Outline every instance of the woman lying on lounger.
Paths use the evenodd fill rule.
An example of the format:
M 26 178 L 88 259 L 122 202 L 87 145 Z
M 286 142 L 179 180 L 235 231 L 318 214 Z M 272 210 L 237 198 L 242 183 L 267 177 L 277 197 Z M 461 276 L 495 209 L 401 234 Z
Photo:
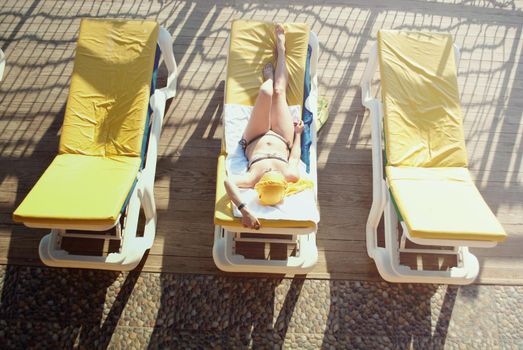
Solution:
M 270 62 L 263 69 L 264 84 L 262 84 L 249 121 L 240 142 L 248 160 L 248 171 L 242 175 L 232 176 L 225 180 L 225 185 L 228 195 L 241 212 L 244 227 L 259 229 L 261 224 L 240 199 L 239 188 L 256 188 L 258 192 L 261 203 L 265 205 L 275 205 L 282 201 L 285 194 L 285 188 L 276 185 L 280 183 L 295 182 L 299 179 L 299 164 L 301 153 L 301 134 L 303 130 L 303 121 L 293 122 L 286 99 L 286 91 L 288 80 L 285 52 L 285 35 L 283 27 L 277 23 L 275 30 L 277 41 L 276 45 L 277 59 L 276 70 Z

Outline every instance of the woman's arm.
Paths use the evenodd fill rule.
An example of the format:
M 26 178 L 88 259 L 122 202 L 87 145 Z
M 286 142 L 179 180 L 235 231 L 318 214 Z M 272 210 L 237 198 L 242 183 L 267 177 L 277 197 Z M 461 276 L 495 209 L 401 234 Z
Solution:
M 288 167 L 287 176 L 286 176 L 289 181 L 295 181 L 299 180 L 299 165 L 301 154 L 301 135 L 303 131 L 304 126 L 303 121 L 300 120 L 297 124 L 294 125 L 295 130 L 293 146 L 290 152 L 289 159 Z
M 258 229 L 261 227 L 259 220 L 252 214 L 242 201 L 240 194 L 239 187 L 237 186 L 246 187 L 252 187 L 254 184 L 254 178 L 250 172 L 241 176 L 237 176 L 231 179 L 229 177 L 225 179 L 224 184 L 228 195 L 232 202 L 239 208 L 242 215 L 242 222 L 244 227 L 248 227 Z

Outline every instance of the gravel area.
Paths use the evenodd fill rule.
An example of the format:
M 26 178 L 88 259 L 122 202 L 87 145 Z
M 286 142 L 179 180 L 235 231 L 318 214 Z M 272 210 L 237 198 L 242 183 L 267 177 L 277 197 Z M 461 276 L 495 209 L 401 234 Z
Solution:
M 0 307 L 0 348 L 76 348 L 85 349 L 108 348 L 120 349 L 169 348 L 200 349 L 341 349 L 345 348 L 364 349 L 466 349 L 470 348 L 501 349 L 523 349 L 523 287 L 476 285 L 461 287 L 438 285 L 392 284 L 377 282 L 268 278 L 165 274 L 137 272 L 126 273 L 37 267 L 0 266 L 0 285 L 2 296 Z

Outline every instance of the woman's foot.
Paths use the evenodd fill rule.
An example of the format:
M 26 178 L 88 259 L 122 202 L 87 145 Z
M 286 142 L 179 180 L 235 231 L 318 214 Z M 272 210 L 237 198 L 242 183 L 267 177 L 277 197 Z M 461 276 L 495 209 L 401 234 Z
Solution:
M 276 40 L 277 40 L 276 46 L 277 50 L 277 54 L 284 53 L 285 51 L 285 32 L 283 27 L 281 24 L 277 23 L 275 27 Z
M 264 81 L 266 81 L 270 79 L 274 80 L 274 67 L 272 63 L 270 62 L 264 66 L 262 71 L 263 75 Z

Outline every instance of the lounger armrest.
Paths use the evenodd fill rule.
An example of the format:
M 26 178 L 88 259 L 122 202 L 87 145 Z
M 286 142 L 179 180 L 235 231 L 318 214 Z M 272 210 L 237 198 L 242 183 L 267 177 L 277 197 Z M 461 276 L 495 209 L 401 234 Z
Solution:
M 456 72 L 458 72 L 458 69 L 461 56 L 460 50 L 459 46 L 455 43 L 453 45 L 454 50 L 455 64 L 456 68 Z
M 173 51 L 173 40 L 171 35 L 164 27 L 160 27 L 158 42 L 168 70 L 168 78 L 166 87 L 156 89 L 150 100 L 150 105 L 153 112 L 152 124 L 147 151 L 146 163 L 143 175 L 146 184 L 153 186 L 155 177 L 157 158 L 158 146 L 162 128 L 164 115 L 165 111 L 166 101 L 176 95 L 177 73 L 177 66 Z
M 369 54 L 369 59 L 360 84 L 362 91 L 362 104 L 366 107 L 370 109 L 369 102 L 373 100 L 372 92 L 371 89 L 371 85 L 374 74 L 377 68 L 377 45 L 378 44 L 374 43 L 371 48 Z
M 159 89 L 161 91 L 165 94 L 166 99 L 172 98 L 176 95 L 177 75 L 177 66 L 173 51 L 173 39 L 171 35 L 164 27 L 160 27 L 158 42 L 161 50 L 164 57 L 164 61 L 167 67 L 168 71 L 168 76 L 167 83 L 166 87 Z
M 374 170 L 374 185 L 376 185 L 384 179 L 383 174 L 382 145 L 381 141 L 382 135 L 382 124 L 383 114 L 381 101 L 373 97 L 371 89 L 372 80 L 377 67 L 378 60 L 377 43 L 374 43 L 370 49 L 368 62 L 365 69 L 360 86 L 362 90 L 362 104 L 369 110 L 371 122 L 371 133 L 373 145 L 372 152 L 372 161 Z
M 153 114 L 150 136 L 149 138 L 147 152 L 145 167 L 143 171 L 143 176 L 146 184 L 154 184 L 154 181 L 156 169 L 158 146 L 162 128 L 165 109 L 167 98 L 163 90 L 156 90 L 150 99 L 150 104 Z
M 3 75 L 5 67 L 5 56 L 4 52 L 0 49 L 0 81 L 2 81 L 3 77 Z
M 360 86 L 362 90 L 362 103 L 369 111 L 371 125 L 372 147 L 373 185 L 373 201 L 366 228 L 367 251 L 369 256 L 373 259 L 377 246 L 377 230 L 385 205 L 386 183 L 384 179 L 383 159 L 382 148 L 382 124 L 383 114 L 381 101 L 373 97 L 371 89 L 371 85 L 374 74 L 377 68 L 378 60 L 377 43 L 374 43 L 370 49 L 368 62 L 365 69 Z

